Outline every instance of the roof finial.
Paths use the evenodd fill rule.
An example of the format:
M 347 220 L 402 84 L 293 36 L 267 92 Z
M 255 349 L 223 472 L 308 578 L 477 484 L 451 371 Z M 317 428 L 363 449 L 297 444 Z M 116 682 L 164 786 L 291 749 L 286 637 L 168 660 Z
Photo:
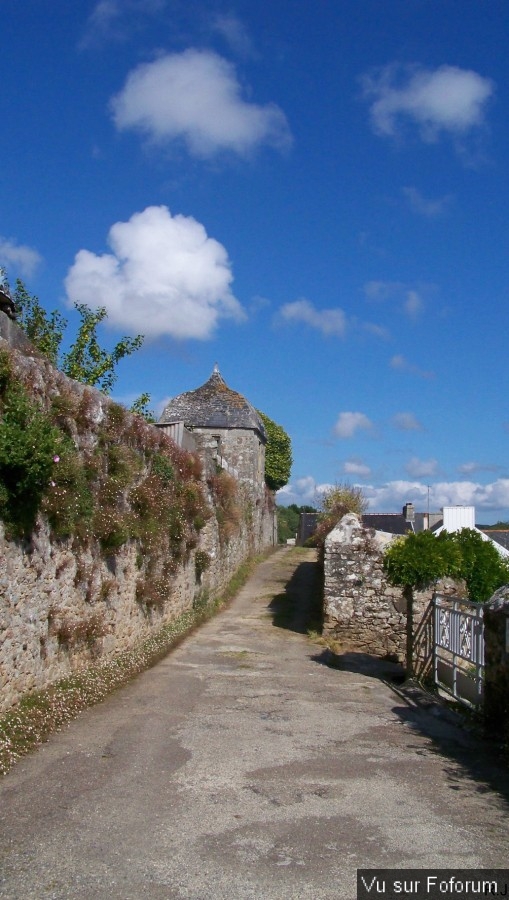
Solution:
M 215 362 L 213 372 L 213 374 L 220 374 L 218 364 L 219 363 Z

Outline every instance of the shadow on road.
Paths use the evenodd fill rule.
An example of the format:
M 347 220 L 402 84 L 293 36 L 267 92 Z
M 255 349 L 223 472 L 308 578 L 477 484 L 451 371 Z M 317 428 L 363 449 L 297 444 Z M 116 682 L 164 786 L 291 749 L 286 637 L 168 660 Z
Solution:
M 407 747 L 415 752 L 417 758 L 434 754 L 442 758 L 448 786 L 452 791 L 459 792 L 467 788 L 481 795 L 491 792 L 498 794 L 505 813 L 509 812 L 509 770 L 507 752 L 483 737 L 481 721 L 468 711 L 456 710 L 434 695 L 427 692 L 415 682 L 406 681 L 403 666 L 360 652 L 348 652 L 337 654 L 327 649 L 312 657 L 315 662 L 330 667 L 378 679 L 388 685 L 403 702 L 393 707 L 391 711 L 417 734 L 427 739 L 425 745 L 420 741 Z
M 408 745 L 409 750 L 414 750 L 417 765 L 420 757 L 434 753 L 441 758 L 449 788 L 456 792 L 472 788 L 481 795 L 490 792 L 498 794 L 505 813 L 509 810 L 509 766 L 500 749 L 483 737 L 480 724 L 466 712 L 457 712 L 436 696 L 425 691 L 416 683 L 405 680 L 405 671 L 402 665 L 367 653 L 353 651 L 340 653 L 325 648 L 311 657 L 318 664 L 372 678 L 380 679 L 402 700 L 391 709 L 414 733 L 426 739 Z M 322 624 L 322 576 L 318 563 L 305 561 L 299 564 L 282 592 L 273 597 L 268 607 L 273 615 L 273 626 L 302 634 L 312 630 L 320 631 Z
M 275 627 L 286 629 L 301 634 L 305 634 L 312 629 L 320 630 L 322 622 L 322 578 L 320 568 L 317 562 L 308 561 L 299 564 L 282 592 L 274 596 L 268 607 L 273 616 L 273 623 Z

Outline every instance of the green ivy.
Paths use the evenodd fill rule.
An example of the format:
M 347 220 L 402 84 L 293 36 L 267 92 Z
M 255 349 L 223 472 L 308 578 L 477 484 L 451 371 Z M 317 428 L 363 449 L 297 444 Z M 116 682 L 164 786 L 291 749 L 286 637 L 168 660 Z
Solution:
M 265 428 L 267 440 L 265 455 L 265 480 L 268 487 L 272 490 L 277 491 L 288 483 L 293 460 L 292 456 L 291 439 L 284 429 L 259 410 L 257 410 Z
M 50 484 L 55 466 L 55 459 L 62 453 L 63 441 L 61 432 L 53 426 L 37 404 L 29 398 L 21 384 L 12 379 L 4 391 L 0 429 L 0 515 L 14 535 L 21 536 L 31 533 L 44 494 Z

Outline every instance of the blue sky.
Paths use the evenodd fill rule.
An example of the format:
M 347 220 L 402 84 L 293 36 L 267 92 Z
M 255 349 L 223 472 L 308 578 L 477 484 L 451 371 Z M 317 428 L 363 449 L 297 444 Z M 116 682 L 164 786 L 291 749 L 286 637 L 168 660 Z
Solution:
M 475 504 L 478 523 L 509 518 L 507 330 L 509 289 L 508 171 L 509 147 L 509 5 L 506 0 L 337 0 L 333 3 L 274 0 L 269 4 L 156 0 L 52 0 L 51 9 L 39 0 L 3 0 L 1 72 L 0 260 L 13 282 L 19 276 L 49 310 L 59 308 L 75 326 L 74 301 L 107 306 L 110 320 L 102 341 L 112 343 L 124 334 L 146 334 L 143 349 L 120 365 L 115 397 L 127 403 L 146 390 L 159 412 L 168 398 L 203 384 L 217 362 L 225 381 L 287 430 L 293 442 L 294 467 L 279 502 L 314 503 L 325 486 L 344 481 L 363 486 L 372 511 L 398 511 L 406 500 L 425 510 L 446 504 Z

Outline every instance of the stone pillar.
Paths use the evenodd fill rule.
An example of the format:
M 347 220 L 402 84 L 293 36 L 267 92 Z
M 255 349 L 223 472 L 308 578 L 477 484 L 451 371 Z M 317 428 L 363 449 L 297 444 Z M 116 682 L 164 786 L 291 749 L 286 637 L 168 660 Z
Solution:
M 399 661 L 403 661 L 405 654 L 406 604 L 400 588 L 395 588 L 388 584 L 383 568 L 383 549 L 392 536 L 385 536 L 363 527 L 359 517 L 348 512 L 326 538 L 324 558 L 324 634 L 335 639 L 347 651 L 362 652 Z
M 484 712 L 486 727 L 495 736 L 505 742 L 509 741 L 509 585 L 505 585 L 497 590 L 484 606 L 485 663 Z

